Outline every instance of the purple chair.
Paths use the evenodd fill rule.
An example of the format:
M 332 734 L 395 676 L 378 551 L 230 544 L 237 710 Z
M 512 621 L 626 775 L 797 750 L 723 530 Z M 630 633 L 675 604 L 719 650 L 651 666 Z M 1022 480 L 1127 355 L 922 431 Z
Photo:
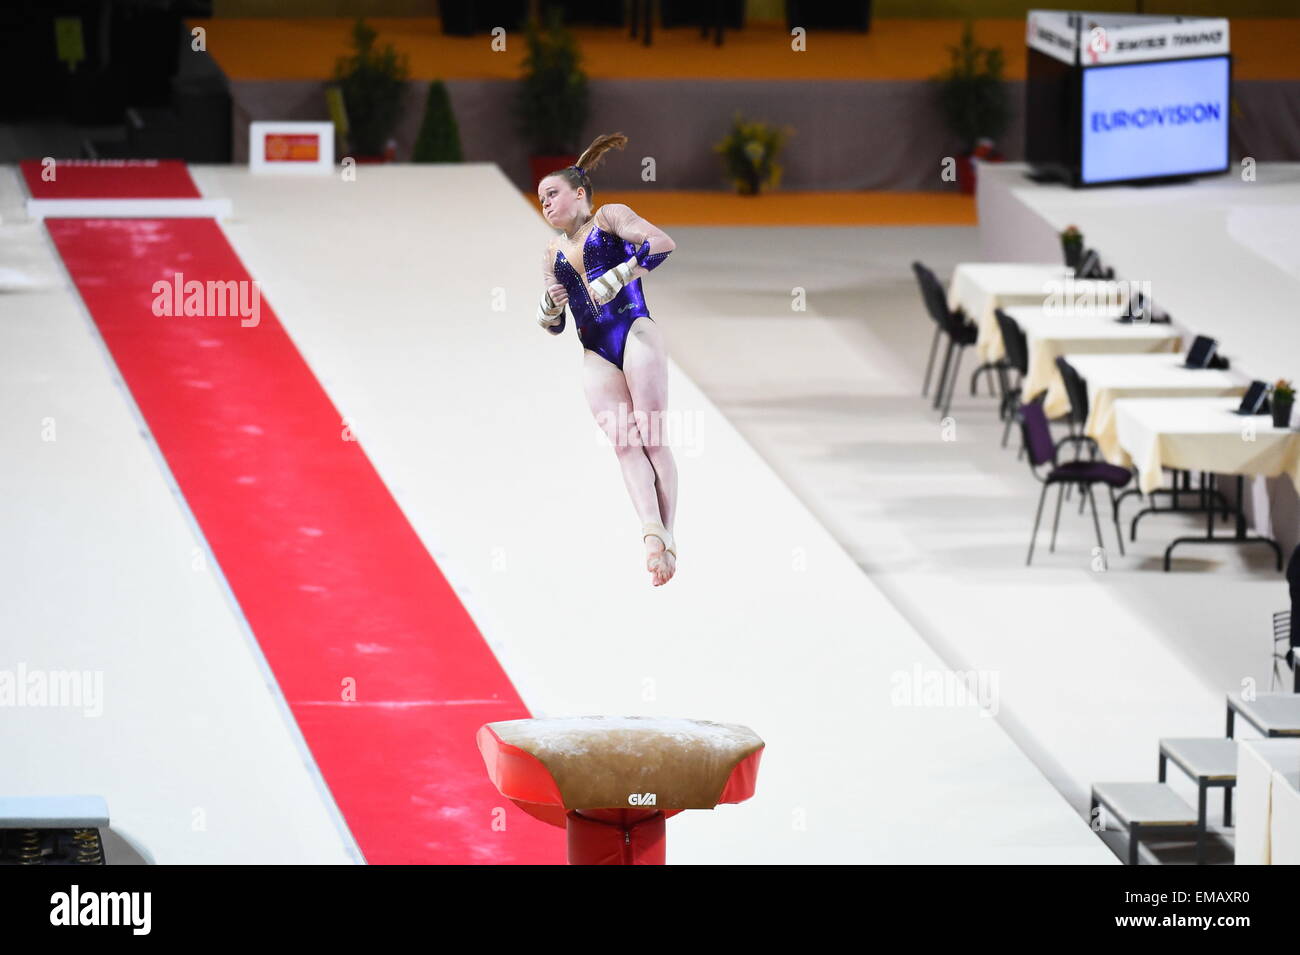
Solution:
M 1024 444 L 1028 454 L 1031 472 L 1043 485 L 1026 563 L 1031 563 L 1044 501 L 1048 488 L 1054 484 L 1058 486 L 1058 495 L 1050 549 L 1054 552 L 1063 491 L 1069 485 L 1078 485 L 1081 493 L 1086 493 L 1091 507 L 1099 546 L 1104 547 L 1092 486 L 1098 482 L 1107 485 L 1112 505 L 1112 515 L 1122 557 L 1124 549 L 1115 503 L 1114 490 L 1126 486 L 1133 478 L 1130 470 L 1101 461 L 1077 460 L 1057 464 L 1057 444 L 1053 441 L 1048 421 L 1039 399 L 1019 406 L 1018 413 Z M 1039 474 L 1038 467 L 1049 463 L 1052 469 L 1044 476 Z

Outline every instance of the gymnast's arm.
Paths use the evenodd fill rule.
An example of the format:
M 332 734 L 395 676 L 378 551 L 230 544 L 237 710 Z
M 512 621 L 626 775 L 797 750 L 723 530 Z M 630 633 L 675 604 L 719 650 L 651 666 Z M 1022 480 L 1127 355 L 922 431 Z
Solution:
M 565 327 L 564 311 L 567 300 L 567 293 L 556 279 L 554 272 L 554 240 L 549 241 L 544 252 L 543 269 L 543 279 L 544 291 L 538 306 L 537 319 L 539 324 L 553 334 L 560 334 Z
M 600 207 L 599 213 L 603 221 L 596 223 L 605 231 L 610 232 L 637 246 L 635 261 L 631 276 L 628 281 L 641 277 L 660 265 L 675 248 L 675 241 L 663 231 L 635 213 L 628 205 L 620 203 L 606 203 Z

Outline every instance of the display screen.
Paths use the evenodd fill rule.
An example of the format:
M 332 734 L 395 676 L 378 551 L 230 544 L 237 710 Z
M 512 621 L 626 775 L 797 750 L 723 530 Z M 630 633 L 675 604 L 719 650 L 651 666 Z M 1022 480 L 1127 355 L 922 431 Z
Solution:
M 1091 183 L 1207 173 L 1226 170 L 1228 164 L 1229 96 L 1229 58 L 1223 56 L 1088 68 L 1083 70 L 1081 182 Z

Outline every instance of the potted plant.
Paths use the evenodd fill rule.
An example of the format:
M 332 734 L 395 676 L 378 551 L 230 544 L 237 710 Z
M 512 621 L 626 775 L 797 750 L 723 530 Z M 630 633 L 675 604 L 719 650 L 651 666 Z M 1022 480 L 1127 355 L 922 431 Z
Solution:
M 960 43 L 949 47 L 951 61 L 949 69 L 937 78 L 936 94 L 939 107 L 950 129 L 960 142 L 964 151 L 957 157 L 958 184 L 963 193 L 972 194 L 975 188 L 974 169 L 971 158 L 980 148 L 984 154 L 978 158 L 991 159 L 999 158 L 992 146 L 1010 123 L 1009 95 L 1002 77 L 1004 58 L 1000 47 L 982 47 L 975 42 L 972 23 L 967 21 Z M 989 142 L 981 146 L 982 139 Z
M 1065 264 L 1072 269 L 1077 269 L 1083 255 L 1083 235 L 1075 225 L 1069 225 L 1060 234 L 1060 238 L 1064 255 Z
M 778 154 L 793 131 L 790 127 L 779 129 L 762 122 L 747 122 L 738 111 L 734 116 L 732 129 L 724 139 L 713 147 L 713 151 L 720 153 L 726 174 L 740 195 L 757 196 L 764 188 L 771 189 L 779 185 L 783 169 L 777 159 Z
M 392 43 L 376 50 L 375 43 L 377 32 L 358 17 L 352 32 L 353 56 L 338 58 L 335 69 L 335 80 L 342 94 L 348 120 L 348 147 L 357 161 L 382 161 L 387 148 L 398 118 L 408 72 L 407 56 L 398 54 Z
M 1280 379 L 1272 386 L 1270 401 L 1274 426 L 1285 428 L 1289 427 L 1295 396 L 1295 389 L 1288 380 Z
M 417 163 L 462 162 L 462 153 L 457 124 L 445 83 L 436 79 L 431 83 L 426 103 L 424 118 L 413 150 L 412 161 Z
M 589 98 L 587 79 L 579 67 L 580 56 L 574 36 L 563 25 L 559 6 L 548 8 L 548 21 L 545 30 L 539 30 L 532 20 L 528 21 L 525 32 L 527 52 L 515 101 L 515 114 L 520 132 L 528 142 L 534 190 L 548 172 L 574 164 L 578 158 L 579 137 L 587 122 Z

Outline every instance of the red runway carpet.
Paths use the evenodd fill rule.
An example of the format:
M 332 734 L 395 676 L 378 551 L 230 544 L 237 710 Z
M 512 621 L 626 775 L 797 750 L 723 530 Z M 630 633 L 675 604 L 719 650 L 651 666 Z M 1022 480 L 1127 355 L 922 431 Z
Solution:
M 261 300 L 257 325 L 243 326 L 240 317 L 156 316 L 154 284 L 182 272 L 185 281 L 240 281 L 248 303 L 254 301 L 250 277 L 214 220 L 50 219 L 46 225 L 251 627 L 331 791 L 369 863 L 563 863 L 564 833 L 531 820 L 500 797 L 489 782 L 473 739 L 482 722 L 529 716 L 504 671 L 357 442 L 344 439 L 341 417 L 269 307 Z M 506 807 L 504 832 L 494 825 L 494 809 Z
M 176 160 L 130 160 L 108 161 L 59 159 L 50 168 L 36 160 L 22 160 L 20 167 L 29 192 L 34 199 L 177 199 L 200 198 L 200 192 L 192 179 L 184 162 Z

